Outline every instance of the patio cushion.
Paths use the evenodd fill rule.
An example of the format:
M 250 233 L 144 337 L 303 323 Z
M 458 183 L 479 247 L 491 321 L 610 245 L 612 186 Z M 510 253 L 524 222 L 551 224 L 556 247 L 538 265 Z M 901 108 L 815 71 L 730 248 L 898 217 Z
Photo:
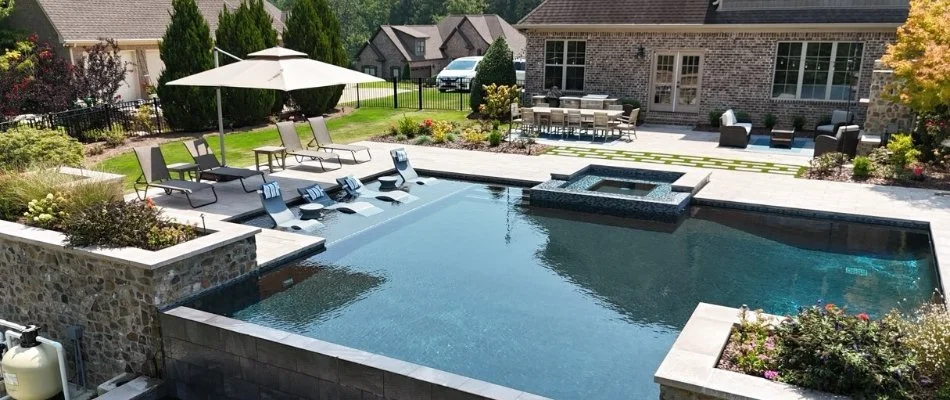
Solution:
M 841 110 L 834 110 L 832 115 L 831 122 L 832 125 L 842 123 L 849 123 L 851 113 L 847 111 Z
M 261 190 L 265 199 L 269 199 L 277 197 L 281 195 L 279 186 L 276 181 L 265 184 L 261 186 Z
M 833 124 L 829 124 L 831 125 L 823 125 L 817 126 L 816 130 L 819 132 L 827 133 L 829 134 L 833 134 L 835 125 Z
M 731 126 L 737 123 L 733 110 L 729 109 L 730 110 L 725 111 L 722 116 L 721 119 L 721 125 L 726 126 Z
M 310 199 L 312 200 L 316 200 L 324 196 L 326 194 L 325 193 L 322 188 L 318 185 L 314 185 L 308 188 L 307 188 L 306 192 Z
M 395 155 L 396 153 L 396 158 L 398 162 L 404 162 L 408 161 L 408 158 L 407 154 L 405 150 L 396 150 Z
M 743 127 L 746 131 L 747 134 L 751 132 L 752 126 L 752 124 L 750 123 L 735 123 L 732 125 Z

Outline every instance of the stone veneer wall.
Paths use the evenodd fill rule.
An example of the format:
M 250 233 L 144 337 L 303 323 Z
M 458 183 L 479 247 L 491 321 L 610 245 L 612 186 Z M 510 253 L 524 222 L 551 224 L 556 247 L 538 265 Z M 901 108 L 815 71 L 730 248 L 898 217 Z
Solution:
M 248 236 L 205 251 L 199 251 L 151 269 L 81 249 L 72 249 L 6 234 L 0 235 L 0 314 L 5 319 L 24 324 L 36 323 L 44 327 L 41 335 L 61 342 L 69 348 L 66 332 L 68 326 L 77 325 L 84 329 L 84 356 L 88 383 L 96 385 L 130 368 L 135 372 L 156 375 L 162 364 L 161 355 L 162 346 L 158 316 L 159 309 L 250 272 L 256 268 L 256 244 L 253 231 Z M 16 224 L 1 222 L 6 228 Z
M 865 133 L 878 135 L 886 133 L 907 132 L 913 128 L 914 114 L 910 109 L 898 103 L 892 102 L 884 97 L 894 92 L 888 92 L 887 85 L 893 80 L 893 71 L 888 68 L 878 59 L 875 63 L 870 82 L 868 111 L 864 126 Z
M 830 118 L 832 110 L 848 108 L 848 101 L 776 100 L 771 95 L 778 41 L 849 41 L 862 42 L 864 46 L 857 96 L 852 103 L 856 123 L 863 124 L 867 106 L 859 103 L 859 99 L 868 97 L 874 61 L 883 56 L 887 44 L 896 39 L 896 32 L 805 32 L 793 33 L 735 32 L 706 33 L 670 32 L 556 32 L 526 30 L 526 86 L 529 93 L 543 93 L 543 62 L 545 41 L 551 39 L 586 40 L 585 92 L 606 94 L 622 98 L 632 98 L 641 101 L 647 122 L 687 124 L 707 123 L 709 110 L 730 108 L 750 113 L 755 126 L 761 125 L 764 114 L 771 113 L 777 116 L 779 126 L 790 126 L 793 116 L 802 115 L 807 118 L 806 129 L 811 129 L 822 119 Z M 649 111 L 649 98 L 653 64 L 657 51 L 676 50 L 701 50 L 704 54 L 702 65 L 700 105 L 698 113 L 678 113 Z M 639 46 L 645 47 L 646 57 L 639 59 L 634 56 Z

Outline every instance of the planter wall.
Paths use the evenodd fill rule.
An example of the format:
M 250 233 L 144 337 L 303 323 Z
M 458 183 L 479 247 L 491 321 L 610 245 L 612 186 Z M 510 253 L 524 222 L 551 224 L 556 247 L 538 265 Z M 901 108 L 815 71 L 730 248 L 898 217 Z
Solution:
M 802 388 L 757 377 L 716 368 L 719 359 L 734 326 L 739 323 L 739 309 L 700 303 L 697 307 L 654 376 L 654 381 L 660 385 L 660 400 L 715 400 L 719 399 L 740 400 L 766 399 L 773 400 L 812 399 L 816 400 L 847 399 L 847 397 L 834 395 Z
M 161 368 L 162 341 L 159 329 L 158 310 L 249 273 L 257 268 L 255 236 L 260 230 L 254 227 L 216 222 L 207 226 L 214 232 L 188 242 L 157 251 L 130 248 L 116 249 L 64 248 L 61 233 L 0 220 L 0 318 L 24 324 L 36 324 L 44 327 L 42 335 L 61 342 L 68 348 L 67 328 L 78 325 L 84 332 L 84 356 L 88 383 L 96 385 L 130 368 L 136 372 L 156 375 Z

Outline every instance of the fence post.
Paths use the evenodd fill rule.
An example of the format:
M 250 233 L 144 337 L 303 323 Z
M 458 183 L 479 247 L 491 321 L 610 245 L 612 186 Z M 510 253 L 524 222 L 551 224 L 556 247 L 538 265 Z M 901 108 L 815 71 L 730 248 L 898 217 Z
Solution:
M 418 78 L 418 109 L 421 110 L 423 109 L 423 82 L 422 78 Z
M 398 99 L 398 78 L 394 77 L 393 78 L 393 96 L 394 108 L 398 109 L 399 108 Z
M 360 85 L 358 82 L 356 85 L 356 107 L 357 109 L 360 108 L 361 104 L 360 93 Z
M 462 79 L 464 78 L 460 78 L 459 81 L 458 88 L 457 93 L 458 91 L 459 105 L 459 111 L 463 111 L 463 91 L 461 90 L 462 84 Z M 469 82 L 469 92 L 471 92 L 471 82 Z

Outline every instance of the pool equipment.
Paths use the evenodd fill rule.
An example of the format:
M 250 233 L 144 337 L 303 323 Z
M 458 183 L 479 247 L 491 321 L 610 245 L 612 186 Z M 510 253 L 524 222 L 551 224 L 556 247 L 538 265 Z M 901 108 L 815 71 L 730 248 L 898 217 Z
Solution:
M 40 328 L 34 325 L 25 326 L 6 321 L 0 319 L 0 325 L 9 328 L 3 335 L 7 349 L 0 361 L 0 366 L 7 395 L 0 400 L 45 400 L 62 392 L 65 400 L 71 400 L 68 390 L 63 391 L 67 386 L 64 348 L 60 343 L 38 336 Z M 15 339 L 19 342 L 17 346 L 13 345 Z

